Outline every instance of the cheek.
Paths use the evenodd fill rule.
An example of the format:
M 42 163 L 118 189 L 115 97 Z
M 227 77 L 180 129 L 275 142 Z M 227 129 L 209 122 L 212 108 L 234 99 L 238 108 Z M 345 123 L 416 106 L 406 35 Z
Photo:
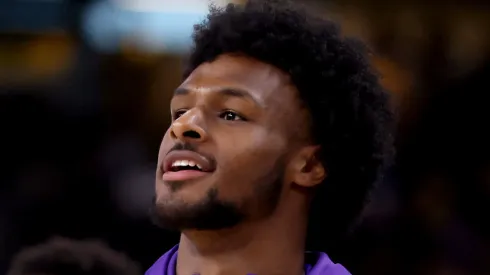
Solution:
M 257 130 L 245 131 L 238 133 L 231 133 L 220 138 L 221 140 L 217 142 L 221 156 L 222 153 L 223 158 L 232 163 L 246 166 L 250 166 L 250 164 L 260 164 L 255 162 L 262 159 L 264 163 L 268 159 L 273 159 L 282 153 L 285 147 L 284 140 L 281 136 L 273 133 L 269 133 L 261 129 Z
M 242 192 L 246 190 L 251 190 L 250 185 L 263 178 L 267 178 L 270 173 L 273 172 L 278 160 L 282 157 L 286 149 L 285 137 L 262 131 L 248 131 L 237 135 L 233 134 L 222 137 L 217 143 L 219 147 L 219 161 L 220 176 L 224 177 L 224 185 L 232 187 L 237 192 Z
M 170 150 L 173 145 L 169 134 L 170 133 L 168 129 L 161 142 L 158 155 L 158 163 L 160 164 L 164 157 L 166 153 Z

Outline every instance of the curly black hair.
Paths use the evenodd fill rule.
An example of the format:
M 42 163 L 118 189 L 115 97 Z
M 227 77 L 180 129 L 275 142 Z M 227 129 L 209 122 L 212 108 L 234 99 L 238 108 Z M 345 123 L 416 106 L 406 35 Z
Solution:
M 20 252 L 13 260 L 8 275 L 32 275 L 36 274 L 57 275 L 136 275 L 142 274 L 138 265 L 124 255 L 114 251 L 104 244 L 97 241 L 78 241 L 61 238 L 56 238 L 43 244 L 28 248 Z
M 321 158 L 328 172 L 328 177 L 319 189 L 313 204 L 310 217 L 309 236 L 312 242 L 308 244 L 308 248 L 316 248 L 329 249 L 325 245 L 333 246 L 335 241 L 348 230 L 359 215 L 374 184 L 380 178 L 381 172 L 392 152 L 392 137 L 393 115 L 389 103 L 388 95 L 380 84 L 378 76 L 370 64 L 367 48 L 358 40 L 342 37 L 338 24 L 311 14 L 304 8 L 286 0 L 250 0 L 244 5 L 229 4 L 224 8 L 211 7 L 210 13 L 204 22 L 195 26 L 193 37 L 194 44 L 184 74 L 184 79 L 195 69 L 203 63 L 212 61 L 222 54 L 242 54 L 272 65 L 287 73 L 298 90 L 303 103 L 308 107 L 312 118 L 312 134 L 317 143 L 321 145 Z

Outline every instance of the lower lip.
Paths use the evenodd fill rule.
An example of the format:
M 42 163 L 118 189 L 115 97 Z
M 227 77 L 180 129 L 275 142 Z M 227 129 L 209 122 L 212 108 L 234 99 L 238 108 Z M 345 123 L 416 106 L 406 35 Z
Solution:
M 188 170 L 183 170 L 185 171 L 171 172 L 165 172 L 162 177 L 163 181 L 184 181 L 191 180 L 203 177 L 210 174 L 210 173 L 200 171 Z

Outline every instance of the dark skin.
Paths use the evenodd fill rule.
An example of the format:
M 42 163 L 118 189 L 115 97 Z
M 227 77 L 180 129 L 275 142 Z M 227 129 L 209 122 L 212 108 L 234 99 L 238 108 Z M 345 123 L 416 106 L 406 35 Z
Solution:
M 156 185 L 156 204 L 160 212 L 167 215 L 192 211 L 192 206 L 203 204 L 210 189 L 215 190 L 216 199 L 234 205 L 244 217 L 231 226 L 209 230 L 182 227 L 176 274 L 183 275 L 198 273 L 202 275 L 239 274 L 302 275 L 308 212 L 314 189 L 326 177 L 326 170 L 316 157 L 319 147 L 312 143 L 308 134 L 308 112 L 302 105 L 295 87 L 291 83 L 288 75 L 275 67 L 251 58 L 235 55 L 223 55 L 210 63 L 202 64 L 181 84 L 171 102 L 173 121 L 162 142 L 159 154 Z M 214 170 L 183 181 L 165 180 L 166 160 L 169 151 L 178 143 L 192 144 L 200 155 L 213 159 L 216 165 Z M 280 187 L 276 199 L 267 201 L 273 189 L 268 187 L 279 181 Z

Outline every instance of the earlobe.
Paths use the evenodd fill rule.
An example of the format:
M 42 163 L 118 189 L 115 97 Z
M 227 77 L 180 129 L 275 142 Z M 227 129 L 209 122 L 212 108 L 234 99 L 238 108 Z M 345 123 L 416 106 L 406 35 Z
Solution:
M 303 149 L 298 156 L 295 169 L 294 182 L 299 185 L 305 187 L 313 187 L 321 183 L 326 177 L 326 170 L 322 162 L 317 158 L 317 153 L 320 147 L 317 146 L 313 147 L 308 147 Z
M 324 166 L 321 162 L 317 160 L 315 166 L 312 171 L 311 174 L 311 180 L 314 185 L 320 184 L 326 177 L 326 172 Z

